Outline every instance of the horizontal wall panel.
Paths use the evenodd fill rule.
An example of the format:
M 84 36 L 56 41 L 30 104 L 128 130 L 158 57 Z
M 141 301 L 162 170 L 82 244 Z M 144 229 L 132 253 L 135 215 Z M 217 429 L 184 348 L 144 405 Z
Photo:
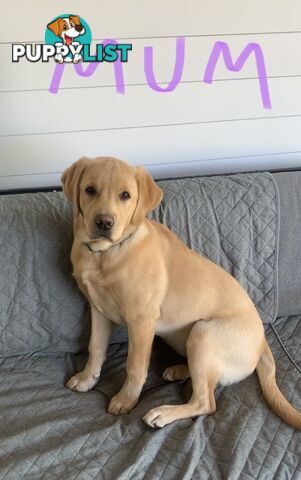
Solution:
M 186 162 L 154 164 L 146 165 L 145 168 L 157 179 L 183 176 L 183 168 L 186 176 L 204 175 L 209 175 L 238 172 L 260 171 L 267 170 L 280 170 L 284 168 L 289 169 L 301 169 L 301 151 L 296 153 L 277 154 L 240 157 L 232 157 L 224 159 L 215 159 Z M 0 177 L 0 191 L 24 189 L 52 187 L 61 187 L 61 172 L 56 173 L 19 175 L 14 176 Z
M 117 95 L 113 88 L 99 89 L 87 89 L 78 96 L 76 90 L 65 90 L 57 96 L 53 97 L 42 92 L 24 92 L 11 94 L 2 94 L 1 101 L 2 107 L 7 114 L 0 119 L 0 135 L 36 134 L 100 129 L 113 129 L 170 124 L 223 121 L 270 116 L 285 116 L 301 115 L 301 77 L 271 79 L 269 83 L 273 109 L 264 111 L 258 80 L 248 80 L 222 83 L 218 81 L 211 85 L 203 84 L 181 84 L 173 93 L 157 93 L 145 86 L 129 87 L 125 96 Z
M 43 41 L 45 27 L 51 19 L 62 13 L 74 13 L 83 17 L 89 24 L 92 30 L 94 38 L 101 38 L 110 36 L 121 37 L 198 34 L 223 33 L 264 32 L 295 30 L 300 30 L 300 0 L 292 0 L 288 2 L 281 0 L 271 0 L 246 2 L 242 3 L 237 0 L 229 0 L 225 2 L 218 0 L 203 1 L 197 0 L 187 0 L 183 2 L 172 0 L 154 0 L 150 2 L 135 0 L 115 3 L 92 0 L 85 2 L 81 0 L 63 0 L 59 2 L 42 2 L 38 0 L 28 0 L 24 2 L 18 2 L 17 8 L 15 2 L 7 2 L 1 18 L 0 42 L 19 42 L 31 40 Z
M 221 123 L 217 129 L 215 124 L 211 124 L 154 128 L 128 129 L 117 131 L 72 133 L 0 138 L 1 164 L 0 189 L 16 188 L 22 186 L 22 178 L 24 174 L 24 184 L 36 187 L 56 184 L 59 180 L 62 171 L 74 161 L 84 155 L 90 156 L 111 155 L 130 161 L 133 165 L 145 165 L 156 177 L 164 177 L 176 175 L 226 172 L 233 171 L 260 170 L 267 168 L 287 168 L 301 166 L 301 121 L 295 118 L 271 119 L 262 120 Z M 20 158 L 20 163 L 10 162 L 11 158 Z

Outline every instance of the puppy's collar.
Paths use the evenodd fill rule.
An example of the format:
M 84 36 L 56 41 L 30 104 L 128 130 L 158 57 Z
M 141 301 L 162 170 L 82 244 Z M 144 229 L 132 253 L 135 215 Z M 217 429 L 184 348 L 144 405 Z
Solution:
M 120 242 L 114 245 L 108 249 L 102 250 L 93 250 L 91 247 L 89 242 L 83 243 L 83 245 L 87 247 L 90 252 L 95 254 L 96 253 L 102 254 L 100 253 L 107 251 L 116 246 L 121 246 L 123 244 L 132 237 L 132 236 L 134 232 L 132 232 L 124 239 Z
M 83 245 L 87 247 L 90 252 L 95 253 L 101 253 L 104 251 L 102 250 L 98 250 L 96 251 L 91 249 L 91 247 L 89 243 L 83 243 Z

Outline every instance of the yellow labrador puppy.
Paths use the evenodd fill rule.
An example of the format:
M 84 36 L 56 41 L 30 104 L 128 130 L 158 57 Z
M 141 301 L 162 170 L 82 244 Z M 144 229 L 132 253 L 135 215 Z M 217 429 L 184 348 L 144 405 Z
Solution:
M 74 205 L 74 241 L 71 258 L 78 286 L 88 299 L 91 307 L 91 333 L 88 362 L 84 370 L 71 378 L 67 384 L 70 389 L 81 392 L 89 391 L 98 381 L 110 339 L 113 323 L 127 325 L 129 339 L 126 380 L 120 391 L 111 399 L 108 409 L 109 413 L 118 415 L 129 412 L 137 403 L 147 375 L 152 344 L 155 334 L 159 335 L 178 352 L 187 358 L 187 365 L 170 366 L 162 376 L 169 381 L 191 377 L 193 392 L 188 403 L 181 405 L 163 405 L 148 411 L 143 420 L 152 427 L 161 427 L 178 419 L 213 413 L 216 409 L 214 392 L 217 384 L 228 385 L 244 379 L 256 369 L 266 399 L 278 415 L 291 425 L 301 429 L 301 414 L 291 406 L 278 389 L 275 378 L 275 362 L 265 339 L 263 326 L 254 304 L 239 283 L 228 273 L 208 259 L 190 250 L 167 228 L 161 224 L 146 218 L 147 214 L 160 204 L 163 192 L 143 168 L 133 167 L 122 161 L 112 158 L 101 157 L 94 159 L 82 158 L 65 171 L 62 177 L 64 192 Z

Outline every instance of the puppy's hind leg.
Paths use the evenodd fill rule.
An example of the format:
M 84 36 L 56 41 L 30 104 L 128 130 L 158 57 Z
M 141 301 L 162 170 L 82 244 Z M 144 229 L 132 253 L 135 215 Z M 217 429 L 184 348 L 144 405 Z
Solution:
M 163 379 L 169 381 L 184 380 L 190 377 L 190 373 L 188 369 L 188 366 L 184 364 L 180 365 L 181 364 L 177 365 L 176 365 L 166 368 L 163 374 Z
M 203 327 L 203 321 L 197 321 L 192 328 L 186 344 L 188 361 L 188 369 L 191 376 L 193 392 L 188 404 L 178 405 L 164 405 L 151 410 L 144 416 L 144 420 L 150 427 L 162 427 L 176 420 L 186 418 L 213 413 L 216 409 L 214 391 L 219 379 L 219 373 L 215 358 L 215 354 L 207 334 L 207 329 Z

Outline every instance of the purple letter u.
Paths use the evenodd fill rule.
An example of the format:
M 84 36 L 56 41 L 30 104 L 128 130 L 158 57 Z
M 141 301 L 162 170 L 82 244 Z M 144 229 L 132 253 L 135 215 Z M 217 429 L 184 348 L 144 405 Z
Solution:
M 170 92 L 174 90 L 177 86 L 181 80 L 184 65 L 185 45 L 185 38 L 179 36 L 176 40 L 176 60 L 172 79 L 170 83 L 165 88 L 158 85 L 155 78 L 154 74 L 153 65 L 153 47 L 145 47 L 144 52 L 144 69 L 147 82 L 150 87 L 154 90 L 158 92 Z

